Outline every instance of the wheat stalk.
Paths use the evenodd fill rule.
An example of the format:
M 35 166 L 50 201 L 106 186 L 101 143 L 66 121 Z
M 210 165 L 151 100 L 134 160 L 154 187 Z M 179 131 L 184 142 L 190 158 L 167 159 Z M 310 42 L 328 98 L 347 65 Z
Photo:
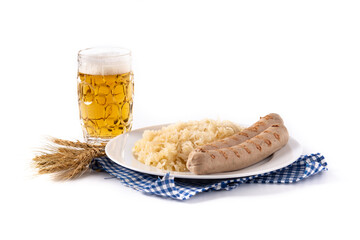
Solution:
M 95 144 L 91 144 L 78 141 L 80 140 L 75 141 L 65 140 L 52 137 L 53 138 L 50 138 L 52 142 L 59 145 L 71 147 L 76 148 L 94 148 L 105 147 L 106 144 L 104 143 L 100 143 L 100 145 Z
M 85 143 L 84 142 L 76 141 L 65 140 L 51 137 L 48 144 L 39 151 L 37 155 L 33 159 L 32 163 L 34 167 L 38 169 L 38 174 L 55 174 L 56 179 L 65 180 L 72 179 L 80 176 L 89 169 L 90 164 L 93 159 L 105 155 L 105 144 L 98 145 Z

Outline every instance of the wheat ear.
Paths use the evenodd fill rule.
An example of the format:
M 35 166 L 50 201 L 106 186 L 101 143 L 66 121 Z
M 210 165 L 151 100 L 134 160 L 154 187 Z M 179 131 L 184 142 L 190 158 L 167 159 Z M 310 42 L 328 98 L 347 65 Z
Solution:
M 89 169 L 92 160 L 97 157 L 104 156 L 105 154 L 105 144 L 98 145 L 90 144 L 78 141 L 73 141 L 60 139 L 52 137 L 49 140 L 49 144 L 42 149 L 33 159 L 32 164 L 37 169 L 39 174 L 45 174 L 52 173 L 56 175 L 56 179 L 66 180 L 75 178 L 80 176 Z

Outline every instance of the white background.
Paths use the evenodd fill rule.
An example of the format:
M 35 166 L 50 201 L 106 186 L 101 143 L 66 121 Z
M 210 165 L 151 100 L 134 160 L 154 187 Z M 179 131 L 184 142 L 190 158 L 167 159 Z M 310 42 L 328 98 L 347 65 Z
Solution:
M 358 1 L 182 1 L 9 1 L 0 3 L 1 129 L 1 224 L 0 238 L 5 239 L 157 239 L 161 238 L 180 239 L 261 239 L 324 239 L 328 237 L 346 239 L 358 239 L 359 194 L 359 102 L 358 87 L 360 64 L 360 6 Z M 96 173 L 70 182 L 53 182 L 49 176 L 35 176 L 29 165 L 35 151 L 45 143 L 44 136 L 52 136 L 67 139 L 82 139 L 78 115 L 76 89 L 77 53 L 81 48 L 111 45 L 129 48 L 133 51 L 135 82 L 134 129 L 163 123 L 211 118 L 250 124 L 271 111 L 281 114 L 292 136 L 304 146 L 304 153 L 321 152 L 327 159 L 329 171 L 295 184 L 287 185 L 243 185 L 234 190 L 200 194 L 185 202 L 147 196 L 124 186 L 104 173 Z

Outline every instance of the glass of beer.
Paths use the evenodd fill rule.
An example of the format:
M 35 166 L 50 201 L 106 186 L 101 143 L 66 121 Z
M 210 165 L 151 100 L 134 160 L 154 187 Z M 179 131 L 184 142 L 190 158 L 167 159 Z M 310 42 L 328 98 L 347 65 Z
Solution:
M 132 115 L 134 88 L 133 74 L 131 64 L 131 51 L 127 49 L 112 47 L 104 48 L 90 48 L 78 51 L 78 79 L 77 83 L 78 95 L 78 102 L 80 113 L 80 117 L 84 138 L 86 142 L 98 144 L 106 142 L 118 135 L 131 130 L 132 124 Z

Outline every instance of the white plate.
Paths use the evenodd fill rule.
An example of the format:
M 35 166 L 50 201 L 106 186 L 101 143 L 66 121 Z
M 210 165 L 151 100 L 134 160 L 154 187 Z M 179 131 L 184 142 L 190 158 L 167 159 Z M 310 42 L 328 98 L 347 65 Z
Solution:
M 242 177 L 260 174 L 279 169 L 287 166 L 297 160 L 302 153 L 302 147 L 296 140 L 290 137 L 288 143 L 281 149 L 269 157 L 256 164 L 240 170 L 228 172 L 205 175 L 196 175 L 190 172 L 180 172 L 170 171 L 171 175 L 177 178 L 200 179 L 221 179 Z M 109 141 L 106 146 L 105 151 L 108 157 L 117 164 L 135 171 L 154 175 L 163 176 L 169 171 L 162 170 L 155 167 L 146 165 L 136 159 L 132 153 L 132 149 L 136 141 L 141 140 L 144 130 L 157 130 L 167 125 L 157 125 L 131 131 L 127 133 L 118 136 Z

